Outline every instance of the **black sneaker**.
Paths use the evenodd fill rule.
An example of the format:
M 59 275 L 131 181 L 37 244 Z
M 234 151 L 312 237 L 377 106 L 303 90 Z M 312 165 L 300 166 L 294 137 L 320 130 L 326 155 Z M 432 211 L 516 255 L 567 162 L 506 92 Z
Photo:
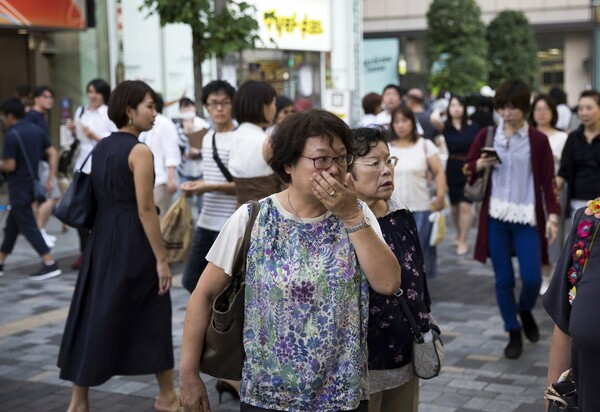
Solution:
M 28 275 L 29 279 L 34 280 L 44 280 L 59 276 L 62 272 L 58 267 L 56 263 L 50 265 L 42 264 L 42 267 L 36 272 Z
M 528 340 L 534 343 L 539 341 L 539 330 L 531 311 L 521 311 L 520 316 L 522 321 L 523 329 L 524 333 Z
M 0 264 L 0 277 L 4 276 L 4 271 L 3 264 Z

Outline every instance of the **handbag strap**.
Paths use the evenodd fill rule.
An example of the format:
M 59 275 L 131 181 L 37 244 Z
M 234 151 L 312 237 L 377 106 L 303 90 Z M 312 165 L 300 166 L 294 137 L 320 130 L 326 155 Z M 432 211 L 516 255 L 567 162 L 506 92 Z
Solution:
M 415 341 L 422 341 L 423 334 L 420 327 L 411 310 L 409 306 L 404 293 L 401 294 L 399 301 L 404 313 L 406 317 L 410 324 L 410 327 L 415 337 Z
M 249 208 L 249 212 L 250 216 L 246 227 L 243 241 L 242 246 L 237 255 L 234 264 L 233 268 L 242 268 L 243 271 L 235 270 L 233 276 L 238 276 L 240 277 L 246 273 L 247 259 L 246 259 L 250 245 L 250 240 L 251 236 L 252 228 L 256 219 L 260 206 L 258 201 L 253 200 L 248 202 Z
M 12 130 L 15 134 L 19 145 L 26 163 L 31 176 L 34 181 L 38 181 L 38 177 L 35 173 L 34 175 L 33 169 L 30 162 L 21 139 L 21 137 L 18 131 L 13 128 L 13 130 Z
M 228 182 L 232 182 L 234 180 L 233 177 L 227 168 L 223 163 L 219 157 L 216 145 L 216 131 L 214 131 L 212 137 L 213 158 L 217 164 L 217 165 L 224 176 Z

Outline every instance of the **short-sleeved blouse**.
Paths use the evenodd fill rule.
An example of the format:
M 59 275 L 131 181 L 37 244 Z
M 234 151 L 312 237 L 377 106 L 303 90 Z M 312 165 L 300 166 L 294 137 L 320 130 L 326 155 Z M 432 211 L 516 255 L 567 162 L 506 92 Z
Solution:
M 597 349 L 600 345 L 600 317 L 596 316 L 600 309 L 600 256 L 600 238 L 597 237 L 591 247 L 585 270 L 581 278 L 576 285 L 576 296 L 571 306 L 569 302 L 569 292 L 572 286 L 568 280 L 567 273 L 573 265 L 572 250 L 573 245 L 582 240 L 577 232 L 578 225 L 584 215 L 584 208 L 580 208 L 575 214 L 572 227 L 554 273 L 548 290 L 543 297 L 544 307 L 559 329 L 570 336 L 572 340 L 571 351 L 571 364 L 578 390 L 578 400 L 580 409 L 584 411 L 600 411 L 600 393 L 598 389 L 597 372 L 600 368 L 600 353 Z
M 245 305 L 244 344 L 246 355 L 242 373 L 241 402 L 262 408 L 286 411 L 317 411 L 350 410 L 357 408 L 361 401 L 368 399 L 367 354 L 366 336 L 367 332 L 369 285 L 358 264 L 356 254 L 340 219 L 330 213 L 317 218 L 299 221 L 283 209 L 274 195 L 261 201 L 258 216 L 253 228 L 247 262 Z M 222 249 L 228 248 L 243 236 L 243 229 L 248 213 L 243 205 L 225 225 L 206 259 L 229 273 L 231 259 L 223 256 Z M 362 210 L 380 235 L 379 227 L 370 209 L 361 202 Z

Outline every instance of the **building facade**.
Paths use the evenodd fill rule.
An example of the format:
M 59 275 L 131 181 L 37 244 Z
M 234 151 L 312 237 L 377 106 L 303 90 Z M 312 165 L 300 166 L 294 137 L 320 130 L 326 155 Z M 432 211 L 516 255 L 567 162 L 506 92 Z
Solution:
M 595 9 L 591 0 L 477 0 L 482 12 L 482 20 L 487 25 L 500 11 L 509 9 L 522 11 L 529 20 L 534 30 L 538 47 L 538 82 L 540 91 L 547 91 L 550 87 L 559 86 L 567 92 L 570 105 L 574 105 L 580 92 L 588 87 L 598 87 L 596 75 L 599 69 L 594 61 L 597 57 L 595 39 Z M 365 91 L 381 92 L 381 83 L 398 83 L 404 87 L 417 87 L 426 88 L 430 66 L 425 53 L 426 44 L 425 35 L 427 28 L 426 14 L 432 1 L 363 0 L 363 21 L 365 45 Z

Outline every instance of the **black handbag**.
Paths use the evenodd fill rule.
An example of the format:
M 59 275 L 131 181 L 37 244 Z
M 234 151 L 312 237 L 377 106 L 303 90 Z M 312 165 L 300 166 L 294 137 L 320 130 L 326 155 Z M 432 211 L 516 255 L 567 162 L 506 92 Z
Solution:
M 215 299 L 212 306 L 212 314 L 205 335 L 200 362 L 200 371 L 219 379 L 241 380 L 243 362 L 245 355 L 243 344 L 244 306 L 246 259 L 248 253 L 252 228 L 258 213 L 259 205 L 258 201 L 250 201 L 250 217 L 246 228 L 242 246 L 237 254 L 233 269 L 232 278 L 224 289 Z
M 75 171 L 72 181 L 65 194 L 60 202 L 55 209 L 54 214 L 59 220 L 69 226 L 79 229 L 91 229 L 95 220 L 97 205 L 93 192 L 92 181 L 91 176 L 81 172 L 94 150 L 91 151 L 85 159 L 79 170 Z
M 544 397 L 548 402 L 548 412 L 572 412 L 579 411 L 577 399 L 577 394 L 576 385 L 572 377 L 572 371 L 568 370 L 562 374 L 566 379 L 552 384 L 544 390 Z
M 482 201 L 485 197 L 487 189 L 490 172 L 492 168 L 487 168 L 484 172 L 482 177 L 476 180 L 471 184 L 465 184 L 463 192 L 465 197 L 469 200 L 473 202 L 477 202 Z M 493 137 L 494 131 L 492 126 L 488 127 L 488 128 L 484 146 L 487 147 L 491 147 L 493 144 Z
M 30 174 L 33 180 L 33 196 L 34 200 L 40 204 L 45 202 L 47 198 L 47 192 L 45 187 L 40 183 L 38 179 L 38 175 L 34 173 L 33 169 L 30 162 L 21 139 L 21 137 L 17 130 L 13 130 L 17 137 L 17 141 L 23 154 L 24 159 L 28 168 Z

